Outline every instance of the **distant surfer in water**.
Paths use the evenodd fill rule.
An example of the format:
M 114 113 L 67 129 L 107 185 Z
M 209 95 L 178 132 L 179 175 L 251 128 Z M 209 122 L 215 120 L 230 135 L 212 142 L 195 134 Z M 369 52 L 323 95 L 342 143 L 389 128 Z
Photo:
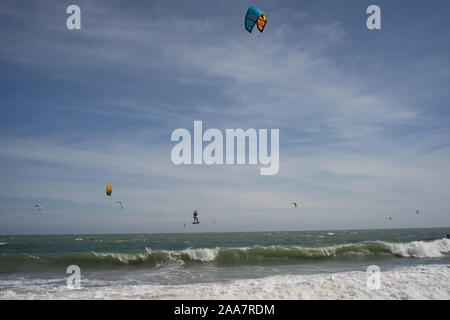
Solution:
M 450 234 L 447 234 L 447 239 L 450 239 Z
M 198 218 L 198 212 L 195 210 L 193 213 L 193 224 L 197 224 L 199 223 Z

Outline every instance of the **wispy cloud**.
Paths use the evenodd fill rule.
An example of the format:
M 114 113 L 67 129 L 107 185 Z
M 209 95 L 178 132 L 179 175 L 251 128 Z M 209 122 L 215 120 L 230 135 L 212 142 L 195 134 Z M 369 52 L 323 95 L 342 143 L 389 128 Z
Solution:
M 2 121 L 0 144 L 0 197 L 5 205 L 0 208 L 0 219 L 28 208 L 27 199 L 47 201 L 65 218 L 81 230 L 89 230 L 88 221 L 102 230 L 119 230 L 123 218 L 110 211 L 112 207 L 103 196 L 105 183 L 111 182 L 118 185 L 116 192 L 126 204 L 132 231 L 152 224 L 152 231 L 176 231 L 172 224 L 185 219 L 195 207 L 221 221 L 221 230 L 232 230 L 234 220 L 239 218 L 242 229 L 349 227 L 384 227 L 384 217 L 397 213 L 403 226 L 448 225 L 449 155 L 448 112 L 443 109 L 448 97 L 440 85 L 449 82 L 448 70 L 448 59 L 430 52 L 414 54 L 414 71 L 420 71 L 420 80 L 414 79 L 395 51 L 407 53 L 389 39 L 389 52 L 376 52 L 369 59 L 354 38 L 356 31 L 338 20 L 313 19 L 307 7 L 301 10 L 272 9 L 273 18 L 263 34 L 243 32 L 238 5 L 224 6 L 223 13 L 212 18 L 200 7 L 167 16 L 172 11 L 163 4 L 153 4 L 151 19 L 135 7 L 125 10 L 118 1 L 107 7 L 90 1 L 81 3 L 84 20 L 81 32 L 69 32 L 64 29 L 64 4 L 52 3 L 43 9 L 26 10 L 14 2 L 2 2 L 0 29 L 2 40 L 0 60 L 5 71 L 0 79 L 10 90 L 2 89 L 4 100 L 0 102 Z M 275 177 L 260 177 L 256 166 L 174 166 L 170 160 L 170 133 L 179 126 L 192 130 L 193 120 L 203 120 L 204 128 L 280 128 L 280 172 Z M 406 218 L 417 207 L 426 209 L 430 220 L 411 221 Z M 37 223 L 43 230 L 70 229 L 60 219 L 53 227 Z M 9 219 L 0 232 L 14 232 L 18 222 Z M 290 204 L 294 199 L 304 203 L 300 213 L 291 211 Z M 75 223 L 77 214 L 86 217 L 86 223 Z M 409 49 L 426 47 L 426 43 L 419 43 Z

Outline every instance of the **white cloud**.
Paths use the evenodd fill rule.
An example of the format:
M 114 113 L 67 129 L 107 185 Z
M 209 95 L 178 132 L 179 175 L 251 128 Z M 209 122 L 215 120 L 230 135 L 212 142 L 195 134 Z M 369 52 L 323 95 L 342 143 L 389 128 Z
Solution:
M 70 109 L 85 113 L 91 112 L 124 119 L 124 126 L 119 133 L 76 133 L 82 140 L 75 144 L 68 136 L 52 135 L 33 137 L 6 137 L 0 144 L 0 160 L 9 162 L 23 177 L 13 177 L 6 166 L 0 169 L 7 176 L 0 185 L 0 196 L 7 198 L 26 198 L 30 195 L 55 201 L 78 202 L 85 209 L 93 205 L 100 215 L 108 214 L 102 197 L 104 184 L 112 180 L 119 181 L 118 190 L 133 214 L 144 219 L 147 214 L 166 227 L 168 222 L 198 206 L 222 219 L 240 217 L 243 226 L 250 226 L 267 217 L 267 229 L 275 212 L 282 212 L 284 220 L 276 225 L 288 228 L 295 219 L 284 211 L 293 199 L 304 202 L 302 225 L 317 229 L 325 218 L 328 225 L 353 225 L 353 220 L 367 218 L 367 227 L 382 216 L 395 213 L 406 216 L 418 206 L 427 207 L 433 223 L 447 223 L 449 167 L 448 130 L 436 130 L 443 122 L 417 108 L 414 95 L 398 95 L 386 90 L 372 90 L 371 78 L 347 70 L 329 53 L 350 37 L 341 25 L 334 22 L 302 25 L 303 34 L 295 34 L 291 26 L 282 23 L 262 34 L 222 30 L 227 18 L 196 20 L 174 16 L 167 20 L 158 16 L 143 20 L 130 20 L 126 12 L 97 7 L 93 4 L 88 7 L 91 19 L 79 35 L 69 35 L 54 22 L 53 12 L 39 14 L 40 38 L 28 30 L 15 30 L 4 36 L 0 57 L 3 62 L 18 64 L 48 72 L 58 79 L 96 87 L 103 87 L 95 75 L 136 76 L 136 87 L 145 88 L 146 82 L 159 77 L 176 86 L 194 85 L 201 93 L 200 104 L 184 101 L 182 105 L 145 99 L 132 94 L 116 97 L 114 86 L 110 97 L 100 96 L 94 101 L 60 105 L 61 110 Z M 280 128 L 281 155 L 279 175 L 268 178 L 260 177 L 258 167 L 220 167 L 174 166 L 170 161 L 170 132 L 174 129 L 193 121 L 204 120 L 204 127 L 229 128 Z M 158 122 L 157 129 L 127 126 L 130 118 Z M 113 11 L 117 15 L 114 21 L 109 20 Z M 296 18 L 301 22 L 305 15 Z

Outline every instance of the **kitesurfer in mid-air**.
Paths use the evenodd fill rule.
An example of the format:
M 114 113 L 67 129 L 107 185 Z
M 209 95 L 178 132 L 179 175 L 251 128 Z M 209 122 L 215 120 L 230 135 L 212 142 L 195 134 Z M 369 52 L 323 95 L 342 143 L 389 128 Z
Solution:
M 195 210 L 193 213 L 193 224 L 197 224 L 199 223 L 198 218 L 198 212 Z

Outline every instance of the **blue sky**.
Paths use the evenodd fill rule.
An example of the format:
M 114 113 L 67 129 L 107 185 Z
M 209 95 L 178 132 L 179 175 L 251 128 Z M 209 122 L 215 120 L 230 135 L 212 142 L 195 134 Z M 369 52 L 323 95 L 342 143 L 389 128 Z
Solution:
M 448 1 L 359 1 L 132 1 L 6 1 L 0 5 L 0 233 L 73 233 L 246 231 L 450 226 L 450 113 L 449 109 L 450 65 L 450 22 L 446 14 L 450 8 Z M 171 132 L 177 128 L 193 129 L 193 120 L 203 120 L 203 128 L 280 128 L 280 170 L 276 176 L 260 176 L 258 166 L 176 166 L 170 161 Z M 244 13 L 251 4 L 267 12 L 268 22 L 264 33 L 246 33 L 243 24 Z M 82 30 L 66 30 L 66 9 L 71 3 L 81 6 Z M 382 30 L 366 29 L 366 9 L 371 3 L 381 6 Z M 190 223 L 193 209 L 199 209 L 201 224 L 193 227 Z M 105 199 L 106 183 L 116 184 L 112 200 Z M 47 208 L 48 215 L 40 216 L 33 210 L 37 201 Z M 302 202 L 302 208 L 291 209 L 290 201 Z M 123 201 L 125 209 L 119 211 L 114 201 Z

